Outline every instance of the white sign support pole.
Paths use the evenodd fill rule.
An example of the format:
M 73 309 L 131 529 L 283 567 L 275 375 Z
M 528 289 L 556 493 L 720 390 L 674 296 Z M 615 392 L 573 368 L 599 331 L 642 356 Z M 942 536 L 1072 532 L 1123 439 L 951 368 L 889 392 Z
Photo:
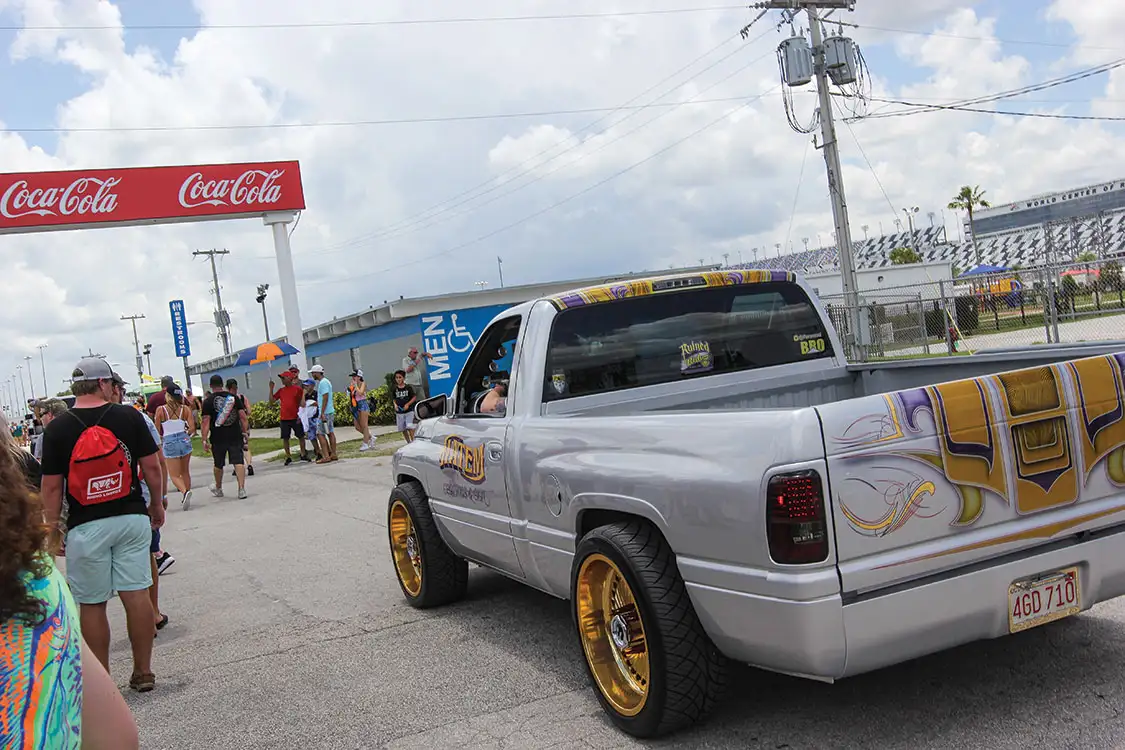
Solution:
M 284 317 L 288 342 L 300 351 L 289 359 L 300 368 L 303 377 L 307 377 L 308 366 L 304 351 L 303 331 L 300 314 L 291 249 L 287 226 L 297 218 L 294 212 L 266 213 L 263 218 L 265 224 L 272 228 Z

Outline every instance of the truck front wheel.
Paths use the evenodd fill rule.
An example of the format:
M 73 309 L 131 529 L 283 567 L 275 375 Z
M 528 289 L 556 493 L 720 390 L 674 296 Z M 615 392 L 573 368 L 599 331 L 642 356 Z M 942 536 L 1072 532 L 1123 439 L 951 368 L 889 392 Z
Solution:
M 417 608 L 441 606 L 463 598 L 467 589 L 468 563 L 454 554 L 441 538 L 422 487 L 417 482 L 405 482 L 392 489 L 389 501 L 387 526 L 392 560 L 400 587 L 408 603 Z
M 574 616 L 589 675 L 604 710 L 619 728 L 636 737 L 657 737 L 699 722 L 713 707 L 725 686 L 726 661 L 705 633 L 691 603 L 671 549 L 657 530 L 648 523 L 638 521 L 611 524 L 591 530 L 579 543 L 573 564 L 571 599 Z

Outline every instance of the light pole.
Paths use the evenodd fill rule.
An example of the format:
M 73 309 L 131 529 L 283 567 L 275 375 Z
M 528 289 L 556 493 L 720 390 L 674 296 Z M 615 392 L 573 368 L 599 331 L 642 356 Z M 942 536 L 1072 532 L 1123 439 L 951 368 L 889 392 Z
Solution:
M 902 208 L 903 213 L 906 214 L 909 223 L 910 239 L 912 245 L 916 244 L 914 240 L 914 215 L 920 211 L 919 207 L 915 206 L 910 208 Z
M 28 380 L 28 391 L 32 400 L 36 399 L 35 398 L 33 382 L 31 371 L 31 364 L 32 357 L 29 355 L 24 357 L 25 362 L 27 363 L 26 372 Z
M 140 319 L 145 319 L 145 315 L 139 314 L 140 315 L 121 316 L 121 320 L 126 320 L 131 321 L 132 325 L 134 339 L 136 363 L 136 371 L 138 375 L 138 381 L 143 382 L 144 371 L 138 333 L 137 330 L 136 321 Z
M 17 365 L 17 370 L 16 377 L 19 383 L 21 396 L 20 405 L 20 414 L 26 413 L 27 400 L 26 393 L 24 389 L 22 373 L 23 365 Z
M 722 255 L 722 256 L 724 260 L 724 267 L 729 267 L 729 263 L 728 261 L 729 257 L 729 253 L 725 251 Z
M 152 347 L 151 343 L 144 344 L 143 353 L 146 359 L 147 368 L 149 377 L 152 377 L 151 355 Z
M 476 281 L 473 285 L 477 286 L 480 291 L 484 291 L 490 282 L 484 281 Z
M 868 231 L 869 233 L 869 225 L 866 224 L 861 227 L 864 233 L 865 237 L 865 242 L 869 240 Z
M 781 243 L 775 243 L 775 251 L 776 249 L 778 259 L 782 258 L 781 257 Z
M 44 398 L 49 398 L 49 392 L 45 370 L 45 361 L 43 352 L 46 347 L 47 349 L 47 344 L 42 344 L 37 347 L 40 353 L 42 373 L 44 388 Z
M 804 247 L 805 251 L 808 252 L 808 248 L 809 238 L 807 237 L 803 237 L 802 240 Z
M 934 228 L 935 222 L 936 212 L 930 211 L 927 215 L 929 219 L 931 228 Z
M 269 283 L 263 284 L 257 286 L 257 292 L 256 301 L 260 304 L 262 309 L 263 319 L 266 341 L 270 341 L 271 339 L 268 326 L 268 317 L 265 302 L 269 288 Z

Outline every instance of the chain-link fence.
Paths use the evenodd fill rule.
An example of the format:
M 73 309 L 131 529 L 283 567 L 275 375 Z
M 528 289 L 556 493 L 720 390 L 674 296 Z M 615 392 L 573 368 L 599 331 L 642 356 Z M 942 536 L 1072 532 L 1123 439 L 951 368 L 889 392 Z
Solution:
M 1027 269 L 998 270 L 945 280 L 858 293 L 860 329 L 855 337 L 857 350 L 851 357 L 864 360 L 947 355 L 1043 344 L 1125 339 L 1125 284 L 1119 259 L 1093 260 Z M 842 339 L 848 340 L 852 317 L 841 295 L 821 297 Z

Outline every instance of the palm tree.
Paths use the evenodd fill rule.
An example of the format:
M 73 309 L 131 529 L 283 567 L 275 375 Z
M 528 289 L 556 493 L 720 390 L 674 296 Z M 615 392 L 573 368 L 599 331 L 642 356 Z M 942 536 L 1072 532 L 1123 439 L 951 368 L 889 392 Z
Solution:
M 957 195 L 948 205 L 948 209 L 968 211 L 970 233 L 972 229 L 972 224 L 974 209 L 982 207 L 987 209 L 991 205 L 984 197 L 986 191 L 982 191 L 979 186 L 970 186 L 966 185 L 961 187 Z M 980 251 L 975 241 L 975 233 L 972 237 L 977 266 L 981 265 Z

